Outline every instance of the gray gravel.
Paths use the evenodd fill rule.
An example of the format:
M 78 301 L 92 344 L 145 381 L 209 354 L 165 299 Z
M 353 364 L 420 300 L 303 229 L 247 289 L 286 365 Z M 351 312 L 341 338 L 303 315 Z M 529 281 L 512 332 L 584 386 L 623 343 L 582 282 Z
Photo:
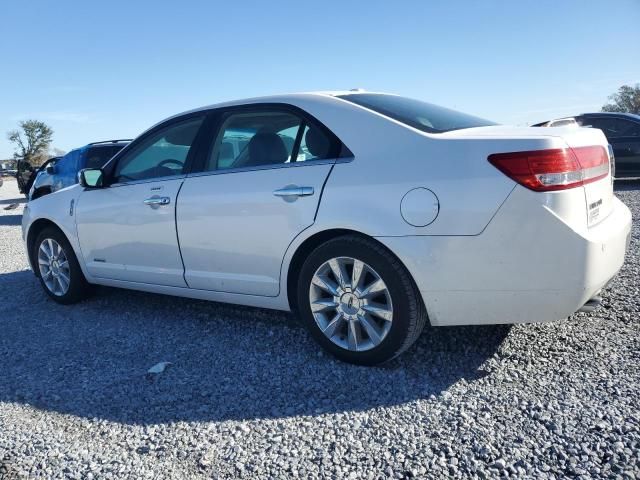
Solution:
M 338 362 L 324 355 L 289 314 L 102 288 L 91 300 L 71 307 L 59 306 L 48 300 L 27 268 L 19 233 L 21 205 L 13 211 L 2 208 L 19 195 L 9 180 L 0 190 L 0 478 L 315 478 L 500 477 L 523 478 L 633 478 L 640 475 L 640 182 L 618 183 L 618 195 L 633 209 L 635 220 L 630 254 L 623 269 L 604 297 L 604 308 L 592 314 L 577 314 L 565 321 L 536 325 L 428 329 L 414 348 L 384 368 L 355 367 Z M 162 373 L 152 374 L 147 371 L 160 362 L 171 362 Z

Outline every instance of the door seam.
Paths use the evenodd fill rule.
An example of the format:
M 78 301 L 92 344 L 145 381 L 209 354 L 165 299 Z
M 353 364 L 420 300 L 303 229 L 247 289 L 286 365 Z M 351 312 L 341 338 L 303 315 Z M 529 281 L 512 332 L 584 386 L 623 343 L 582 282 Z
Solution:
M 317 222 L 316 221 L 323 195 L 326 184 L 335 166 L 335 163 L 333 163 L 328 173 L 325 178 L 321 188 L 318 201 L 314 215 L 313 219 L 313 223 Z
M 182 188 L 184 184 L 184 178 L 180 185 L 176 194 L 176 198 L 174 208 L 174 224 L 176 235 L 177 244 L 181 261 L 183 268 L 183 280 L 188 288 L 191 288 L 188 283 L 186 277 L 186 268 L 185 266 L 181 248 L 178 227 L 177 216 L 177 212 L 179 197 Z
M 290 249 L 294 242 L 307 230 L 313 226 L 316 222 L 317 217 L 319 210 L 320 205 L 326 184 L 335 166 L 335 163 L 333 163 L 323 182 L 318 200 L 318 202 L 312 223 L 306 227 L 293 237 L 287 246 L 284 253 L 282 260 L 281 259 L 280 272 L 278 286 L 278 293 L 273 297 L 278 297 L 282 296 L 283 292 L 282 285 L 282 280 L 284 273 L 285 260 Z M 288 294 L 285 288 L 285 294 L 289 295 Z

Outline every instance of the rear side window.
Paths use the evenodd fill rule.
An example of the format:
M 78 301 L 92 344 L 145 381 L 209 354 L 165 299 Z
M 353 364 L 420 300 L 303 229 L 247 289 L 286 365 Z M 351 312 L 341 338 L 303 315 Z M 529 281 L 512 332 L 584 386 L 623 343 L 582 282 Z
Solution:
M 85 168 L 102 168 L 106 163 L 109 160 L 118 152 L 125 146 L 123 145 L 119 145 L 113 146 L 90 147 L 87 152 L 85 166 Z
M 606 137 L 610 139 L 612 138 L 629 137 L 640 136 L 640 123 L 636 123 L 631 121 L 615 118 L 606 118 L 602 117 L 596 118 L 587 118 L 589 117 L 583 119 L 582 126 L 596 128 L 602 130 Z
M 214 142 L 213 142 L 205 170 L 210 171 L 237 168 L 250 168 L 330 158 L 335 155 L 335 145 L 326 133 L 292 113 L 277 111 L 257 111 L 231 114 L 224 121 Z
M 329 158 L 331 154 L 332 144 L 330 139 L 318 128 L 307 125 L 305 125 L 301 140 L 300 148 L 296 158 L 298 162 L 302 161 Z
M 448 131 L 476 127 L 496 125 L 494 122 L 446 108 L 425 102 L 404 97 L 385 94 L 372 94 L 361 93 L 341 95 L 337 97 L 374 111 L 422 131 L 429 133 L 442 133 Z

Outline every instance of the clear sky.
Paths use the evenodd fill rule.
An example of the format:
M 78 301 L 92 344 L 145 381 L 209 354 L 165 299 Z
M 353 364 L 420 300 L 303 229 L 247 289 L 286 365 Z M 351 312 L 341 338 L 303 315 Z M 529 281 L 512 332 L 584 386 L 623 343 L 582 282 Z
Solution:
M 4 2 L 0 12 L 0 158 L 9 158 L 13 151 L 5 135 L 19 120 L 33 118 L 47 122 L 55 130 L 53 146 L 66 150 L 102 139 L 134 137 L 164 117 L 195 107 L 236 98 L 295 91 L 360 88 L 397 93 L 457 109 L 504 123 L 523 125 L 556 117 L 597 110 L 620 85 L 640 82 L 640 0 L 551 0 L 333 1 L 138 1 L 110 0 L 106 2 L 21 0 Z

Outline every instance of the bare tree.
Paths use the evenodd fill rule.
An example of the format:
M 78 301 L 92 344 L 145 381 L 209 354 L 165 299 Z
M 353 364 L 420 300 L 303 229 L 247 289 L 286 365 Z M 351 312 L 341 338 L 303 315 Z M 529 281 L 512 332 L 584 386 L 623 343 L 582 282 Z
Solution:
M 15 144 L 16 152 L 13 154 L 15 159 L 28 163 L 33 166 L 39 165 L 46 159 L 52 139 L 53 134 L 53 130 L 42 121 L 34 120 L 26 120 L 19 123 L 20 129 L 11 131 L 8 134 L 9 141 Z
M 640 114 L 640 84 L 636 84 L 635 86 L 625 85 L 619 88 L 618 92 L 615 93 L 609 97 L 610 102 L 602 107 L 602 112 L 618 112 Z

